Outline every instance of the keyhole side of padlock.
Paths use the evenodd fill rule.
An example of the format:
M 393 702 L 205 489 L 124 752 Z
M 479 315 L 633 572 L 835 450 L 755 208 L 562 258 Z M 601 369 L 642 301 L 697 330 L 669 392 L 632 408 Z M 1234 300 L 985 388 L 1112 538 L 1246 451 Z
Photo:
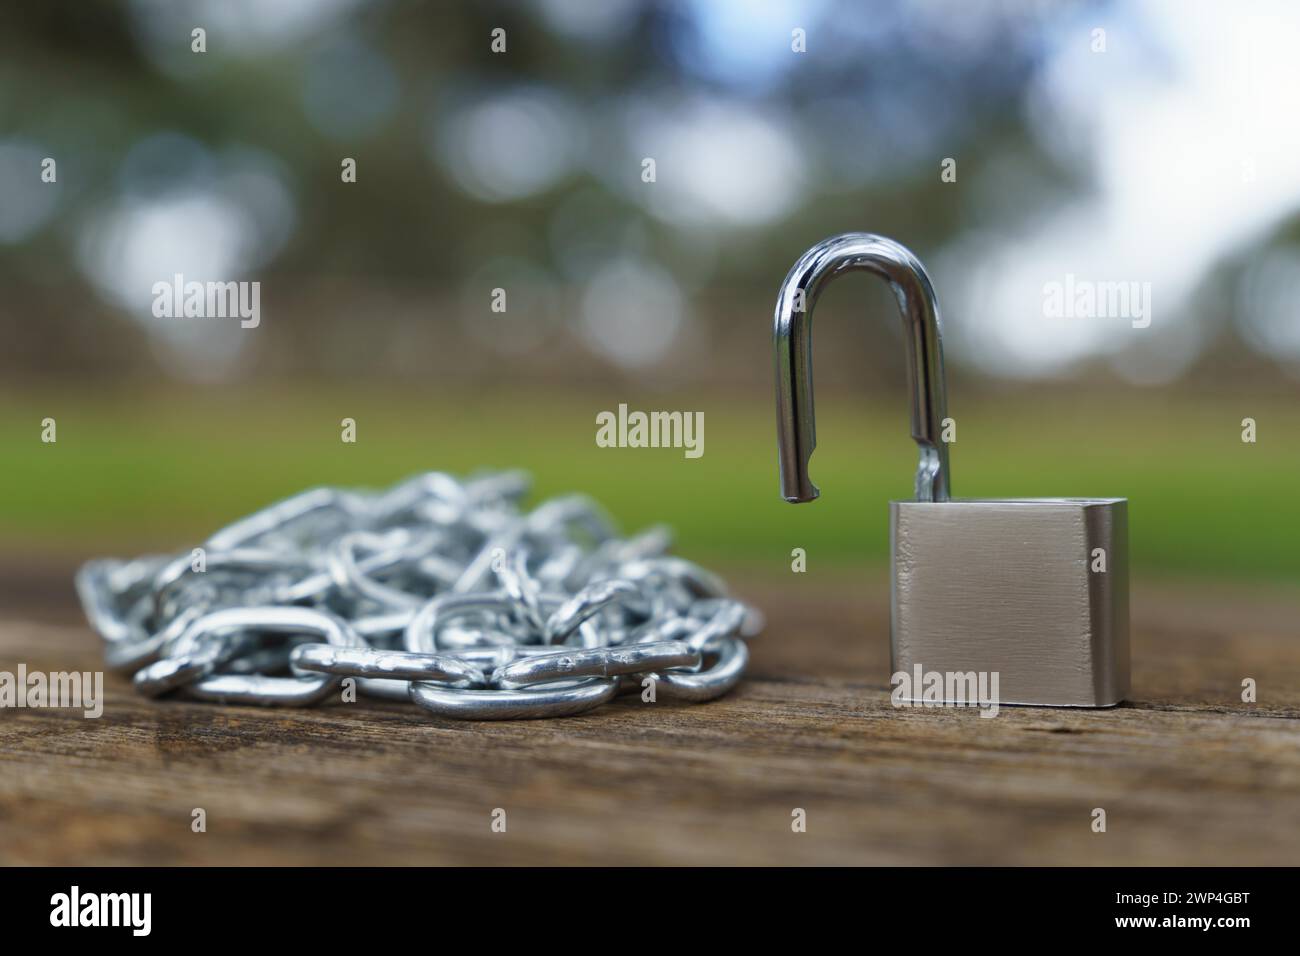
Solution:
M 907 380 L 911 398 L 911 430 L 919 452 L 914 493 L 917 501 L 946 502 L 951 498 L 951 479 L 948 449 L 940 436 L 947 413 L 939 308 L 931 282 L 918 258 L 898 242 L 869 233 L 848 233 L 826 239 L 811 248 L 795 263 L 782 284 L 775 309 L 774 333 L 779 467 L 783 499 L 793 503 L 814 501 L 820 493 L 809 477 L 809 463 L 816 444 L 812 373 L 812 312 L 823 289 L 837 277 L 851 271 L 866 271 L 887 281 L 900 307 L 907 353 Z

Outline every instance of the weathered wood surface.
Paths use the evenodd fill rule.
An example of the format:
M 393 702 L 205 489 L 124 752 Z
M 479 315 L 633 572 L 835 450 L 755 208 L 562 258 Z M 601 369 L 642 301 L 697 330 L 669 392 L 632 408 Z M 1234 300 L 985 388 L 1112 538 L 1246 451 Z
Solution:
M 406 705 L 365 700 L 308 711 L 278 711 L 139 699 L 124 679 L 106 674 L 106 710 L 99 721 L 56 710 L 0 710 L 0 861 L 33 864 L 577 864 L 1300 864 L 1300 601 L 1292 594 L 1134 583 L 1134 702 L 1101 712 L 1005 708 L 992 720 L 970 711 L 893 709 L 888 696 L 888 607 L 882 571 L 837 577 L 738 578 L 741 591 L 769 611 L 768 631 L 754 643 L 750 677 L 730 698 L 696 706 L 623 700 L 581 718 L 475 725 L 440 720 Z M 34 580 L 19 596 L 11 582 L 0 615 L 0 670 L 97 669 L 98 642 L 76 615 L 64 578 Z M 1258 681 L 1259 703 L 1239 700 L 1243 677 Z M 507 810 L 507 832 L 490 832 L 492 809 Z M 207 833 L 191 833 L 191 810 L 207 811 Z M 1092 833 L 1092 809 L 1107 810 L 1107 833 Z M 791 832 L 791 811 L 807 810 L 807 833 Z

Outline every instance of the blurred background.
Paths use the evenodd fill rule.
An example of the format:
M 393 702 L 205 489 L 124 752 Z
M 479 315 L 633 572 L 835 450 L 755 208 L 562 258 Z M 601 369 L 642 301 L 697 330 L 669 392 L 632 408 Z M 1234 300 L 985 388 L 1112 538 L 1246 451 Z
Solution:
M 776 288 L 805 248 L 837 231 L 877 231 L 910 246 L 928 266 L 943 309 L 957 496 L 1129 496 L 1134 573 L 1300 583 L 1300 238 L 1299 7 L 1292 3 L 853 2 L 845 0 L 534 0 L 424 4 L 394 0 L 45 2 L 0 9 L 0 565 L 189 546 L 238 515 L 312 484 L 386 485 L 416 471 L 525 467 L 542 495 L 581 489 L 604 502 L 625 530 L 660 521 L 676 527 L 680 551 L 710 562 L 788 572 L 791 548 L 806 548 L 809 570 L 887 561 L 887 500 L 910 495 L 913 467 L 899 320 L 885 285 L 861 276 L 834 284 L 816 313 L 820 502 L 796 509 L 777 496 L 770 333 Z M 595 415 L 619 407 L 704 412 L 704 457 L 688 461 L 678 449 L 598 449 Z M 188 279 L 261 282 L 260 321 L 155 317 L 152 286 L 180 272 Z M 1150 283 L 1150 320 L 1049 316 L 1044 290 L 1067 279 Z M 357 421 L 356 444 L 339 441 L 343 417 Z M 57 421 L 57 443 L 41 442 L 44 418 Z M 1257 442 L 1242 442 L 1243 418 L 1256 421 Z M 206 53 L 192 52 L 194 28 L 206 30 Z M 493 289 L 506 290 L 507 311 L 493 312 Z M 356 160 L 356 182 L 343 182 L 343 160 Z M 41 180 L 46 157 L 56 160 L 56 181 Z

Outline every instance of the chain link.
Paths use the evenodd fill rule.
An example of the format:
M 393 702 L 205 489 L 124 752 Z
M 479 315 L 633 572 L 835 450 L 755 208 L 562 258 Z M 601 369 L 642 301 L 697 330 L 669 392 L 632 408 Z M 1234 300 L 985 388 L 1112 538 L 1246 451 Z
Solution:
M 758 610 L 729 597 L 722 579 L 687 560 L 667 554 L 671 534 L 660 526 L 621 540 L 601 508 L 582 495 L 553 499 L 526 513 L 519 506 L 530 485 L 523 473 L 501 471 L 461 481 L 442 473 L 422 474 L 377 494 L 320 487 L 279 502 L 224 528 L 193 553 L 87 562 L 75 581 L 88 621 L 104 640 L 107 667 L 131 674 L 137 691 L 152 698 L 174 693 L 225 703 L 308 706 L 334 697 L 347 677 L 366 695 L 407 700 L 439 716 L 476 720 L 538 718 L 580 714 L 623 694 L 653 687 L 655 697 L 702 702 L 725 694 L 740 680 L 749 657 L 745 641 L 763 628 Z

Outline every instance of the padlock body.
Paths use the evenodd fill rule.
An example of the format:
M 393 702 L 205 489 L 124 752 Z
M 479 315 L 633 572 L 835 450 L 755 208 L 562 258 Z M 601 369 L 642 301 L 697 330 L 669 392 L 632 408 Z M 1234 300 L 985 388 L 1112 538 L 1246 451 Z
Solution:
M 1106 707 L 1120 703 L 1129 693 L 1129 583 L 1126 499 L 1009 499 L 936 502 L 891 501 L 892 598 L 891 603 L 892 673 L 997 674 L 998 703 L 1045 706 Z M 911 700 L 922 700 L 914 682 Z

